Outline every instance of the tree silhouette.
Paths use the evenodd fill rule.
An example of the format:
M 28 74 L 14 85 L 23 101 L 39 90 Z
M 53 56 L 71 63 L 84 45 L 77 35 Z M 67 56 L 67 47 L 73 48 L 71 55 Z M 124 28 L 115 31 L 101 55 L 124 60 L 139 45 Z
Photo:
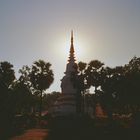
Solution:
M 101 90 L 102 88 L 103 94 L 99 97 L 101 97 L 101 104 L 104 109 L 108 115 L 109 119 L 112 120 L 112 112 L 115 107 L 118 104 L 116 104 L 119 98 L 117 97 L 119 97 L 119 93 L 123 92 L 123 87 L 122 82 L 123 84 L 124 76 L 125 72 L 123 67 L 121 66 L 120 66 L 113 68 L 107 67 L 102 70 L 102 74 L 104 75 L 103 78 L 103 82 L 101 86 Z
M 86 89 L 85 73 L 86 68 L 87 64 L 83 62 L 79 62 L 74 68 L 76 69 L 76 71 L 71 73 L 71 79 L 74 86 L 77 90 L 76 99 L 76 107 L 77 113 L 82 113 L 84 110 L 84 106 L 83 108 L 84 104 L 83 99 L 84 93 Z
M 50 63 L 45 62 L 42 60 L 37 60 L 39 61 L 35 61 L 32 66 L 30 74 L 30 79 L 33 86 L 35 90 L 39 91 L 40 95 L 40 110 L 39 114 L 41 118 L 42 108 L 42 96 L 44 91 L 49 88 L 52 83 L 54 79 L 53 71 L 50 69 L 51 65 Z
M 0 104 L 2 104 L 7 100 L 10 89 L 10 87 L 12 83 L 15 79 L 15 74 L 13 69 L 13 65 L 6 61 L 2 62 L 0 62 L 0 92 L 1 90 L 0 95 Z
M 102 82 L 103 80 L 102 75 L 102 71 L 104 64 L 105 63 L 103 63 L 98 60 L 92 60 L 88 65 L 86 71 L 86 78 L 87 84 L 89 88 L 92 86 L 94 87 L 94 91 L 95 95 L 93 95 L 93 114 L 95 117 L 95 112 L 96 104 L 98 97 L 98 93 L 99 95 L 101 91 L 97 88 L 101 87 Z
M 87 87 L 86 86 L 85 75 L 86 77 L 85 73 L 87 64 L 83 62 L 79 62 L 78 65 L 78 72 L 76 81 L 77 89 L 78 89 L 77 96 L 77 111 L 80 112 L 84 112 L 84 97 L 85 91 Z
M 87 81 L 87 85 L 88 83 L 89 87 L 91 86 L 95 87 L 95 94 L 97 94 L 97 89 L 100 85 L 101 87 L 102 79 L 101 70 L 102 70 L 104 63 L 103 63 L 98 60 L 92 60 L 88 65 L 86 72 L 87 78 L 86 77 Z
M 123 66 L 118 66 L 114 68 L 112 68 L 106 67 L 104 70 L 104 81 L 101 87 L 103 92 L 103 94 L 101 98 L 101 103 L 103 103 L 103 105 L 102 105 L 107 112 L 110 119 L 112 116 L 113 110 L 117 109 L 120 112 L 127 112 L 131 113 L 136 112 L 139 110 L 140 106 L 139 99 L 140 101 L 140 85 L 139 87 L 140 79 L 140 58 L 134 57 L 127 65 Z
M 14 80 L 15 78 L 15 74 L 13 69 L 13 65 L 6 61 L 2 62 L 0 62 L 0 83 L 4 85 L 8 88 L 9 88 L 9 87 Z
M 0 115 L 1 113 L 0 118 L 0 125 L 1 123 L 0 129 L 2 130 L 7 129 L 8 126 L 10 126 L 12 117 L 13 117 L 13 106 L 12 102 L 13 103 L 11 99 L 12 99 L 12 96 L 10 87 L 13 82 L 15 79 L 15 75 L 13 67 L 13 65 L 6 61 L 2 62 L 0 62 Z
M 17 80 L 13 85 L 13 87 L 12 85 L 14 99 L 15 105 L 16 114 L 24 114 L 31 113 L 32 106 L 33 102 L 33 97 L 32 93 L 30 89 L 26 84 L 25 82 L 24 84 L 24 81 Z
M 29 75 L 30 75 L 30 68 L 26 65 L 24 65 L 20 70 L 19 68 L 20 78 L 19 76 L 19 81 L 25 83 L 23 84 L 27 85 L 28 88 L 31 88 L 31 83 Z
M 124 103 L 130 106 L 133 111 L 133 112 L 137 112 L 139 110 L 140 106 L 140 101 L 139 103 L 140 97 L 140 58 L 135 57 L 130 60 L 129 64 L 128 64 L 124 66 L 125 70 L 125 82 L 123 86 L 124 86 L 124 93 L 120 95 L 121 99 L 126 98 L 125 102 Z

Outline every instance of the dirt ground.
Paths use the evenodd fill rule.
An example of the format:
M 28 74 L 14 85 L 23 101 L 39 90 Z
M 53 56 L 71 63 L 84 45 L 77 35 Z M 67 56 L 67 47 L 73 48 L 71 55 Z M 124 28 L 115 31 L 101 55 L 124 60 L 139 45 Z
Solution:
M 44 138 L 48 135 L 48 131 L 45 129 L 31 129 L 26 131 L 24 131 L 26 132 L 21 135 L 17 136 L 16 136 L 8 140 L 44 140 Z

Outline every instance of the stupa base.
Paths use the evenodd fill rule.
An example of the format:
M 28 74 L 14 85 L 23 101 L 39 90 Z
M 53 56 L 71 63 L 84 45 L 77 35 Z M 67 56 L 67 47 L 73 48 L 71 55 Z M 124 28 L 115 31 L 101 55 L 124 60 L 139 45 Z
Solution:
M 76 113 L 76 100 L 74 95 L 71 95 L 67 94 L 69 95 L 60 95 L 62 96 L 58 98 L 53 107 L 51 111 L 52 116 L 55 116 L 53 117 L 58 116 L 64 116 L 75 115 Z

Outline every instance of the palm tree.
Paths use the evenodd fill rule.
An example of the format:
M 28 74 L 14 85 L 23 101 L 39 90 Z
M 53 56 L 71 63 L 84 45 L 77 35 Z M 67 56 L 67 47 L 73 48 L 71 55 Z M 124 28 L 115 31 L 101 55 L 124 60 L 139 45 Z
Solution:
M 86 80 L 87 78 L 87 82 L 89 86 L 91 86 L 95 87 L 95 93 L 96 95 L 98 91 L 97 90 L 98 87 L 101 86 L 102 79 L 101 75 L 101 71 L 103 67 L 104 63 L 103 63 L 98 60 L 92 60 L 88 65 L 86 73 L 87 77 Z
M 39 61 L 35 61 L 32 66 L 30 74 L 30 80 L 33 86 L 33 88 L 37 91 L 39 91 L 40 95 L 40 106 L 39 115 L 41 118 L 42 108 L 42 96 L 44 91 L 49 88 L 52 83 L 53 83 L 54 77 L 53 71 L 50 69 L 51 65 L 51 64 L 42 60 L 37 60 Z
M 85 73 L 87 65 L 87 64 L 83 62 L 79 62 L 78 65 L 78 70 L 77 81 L 78 79 L 77 84 L 78 89 L 77 98 L 77 111 L 82 112 L 84 112 L 84 94 L 87 87 L 86 86 L 85 75 L 86 77 Z
M 95 95 L 93 95 L 93 114 L 95 117 L 95 113 L 97 112 L 95 112 L 96 104 L 98 97 L 98 93 L 99 95 L 101 91 L 97 88 L 101 87 L 102 82 L 103 80 L 102 75 L 102 71 L 104 64 L 105 63 L 103 63 L 98 60 L 93 60 L 88 64 L 85 74 L 86 72 L 86 76 L 87 86 L 90 88 L 92 85 L 94 88 Z
M 77 113 L 83 113 L 81 112 L 85 110 L 82 109 L 84 109 L 82 105 L 83 105 L 82 96 L 82 94 L 83 96 L 86 88 L 85 75 L 85 73 L 87 64 L 83 62 L 79 62 L 78 64 L 73 67 L 76 69 L 76 72 L 72 72 L 71 75 L 71 79 L 74 86 L 77 90 L 76 99 L 76 107 Z

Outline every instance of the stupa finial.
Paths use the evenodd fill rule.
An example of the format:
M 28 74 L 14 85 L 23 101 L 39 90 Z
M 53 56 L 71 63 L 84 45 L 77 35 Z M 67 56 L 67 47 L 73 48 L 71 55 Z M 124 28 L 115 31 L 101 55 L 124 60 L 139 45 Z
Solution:
M 71 30 L 71 45 L 73 45 L 73 30 Z
M 73 40 L 73 30 L 71 30 L 71 42 L 70 53 L 73 54 L 74 53 L 74 49 Z

